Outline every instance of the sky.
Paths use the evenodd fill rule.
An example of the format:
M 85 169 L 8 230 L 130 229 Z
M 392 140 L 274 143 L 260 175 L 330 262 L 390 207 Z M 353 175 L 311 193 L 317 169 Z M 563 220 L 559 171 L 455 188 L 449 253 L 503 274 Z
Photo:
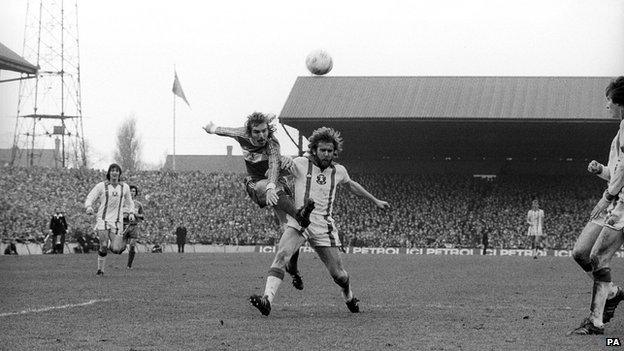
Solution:
M 116 130 L 125 119 L 135 117 L 143 146 L 142 157 L 146 164 L 157 167 L 173 149 L 173 96 L 171 90 L 175 68 L 191 108 L 179 100 L 176 104 L 176 154 L 226 154 L 226 145 L 234 145 L 234 155 L 241 151 L 235 140 L 206 134 L 201 127 L 211 120 L 222 126 L 242 126 L 245 116 L 255 111 L 279 114 L 297 77 L 310 75 L 305 66 L 305 57 L 313 50 L 324 49 L 332 56 L 334 66 L 329 76 L 614 76 L 624 75 L 624 0 L 528 0 L 515 2 L 491 0 L 404 0 L 317 1 L 311 2 L 286 0 L 264 1 L 231 0 L 225 1 L 143 1 L 111 0 L 107 1 L 79 1 L 78 9 L 83 122 L 85 137 L 91 147 L 95 168 L 105 168 L 112 160 Z M 4 0 L 0 17 L 0 41 L 17 53 L 22 53 L 27 0 Z M 12 146 L 18 97 L 18 82 L 0 83 L 0 149 Z M 280 129 L 279 137 L 284 154 L 296 154 L 295 146 Z M 10 72 L 2 71 L 0 80 L 12 77 Z

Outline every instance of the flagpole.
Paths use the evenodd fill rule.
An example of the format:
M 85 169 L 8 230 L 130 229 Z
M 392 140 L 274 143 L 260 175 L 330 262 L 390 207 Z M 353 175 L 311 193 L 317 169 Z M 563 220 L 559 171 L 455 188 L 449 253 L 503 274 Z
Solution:
M 176 118 L 175 120 L 176 114 L 176 98 L 175 94 L 171 94 L 173 95 L 173 152 L 172 165 L 172 169 L 175 173 L 176 167 L 176 142 L 175 140 L 176 132 L 175 128 L 176 124 Z

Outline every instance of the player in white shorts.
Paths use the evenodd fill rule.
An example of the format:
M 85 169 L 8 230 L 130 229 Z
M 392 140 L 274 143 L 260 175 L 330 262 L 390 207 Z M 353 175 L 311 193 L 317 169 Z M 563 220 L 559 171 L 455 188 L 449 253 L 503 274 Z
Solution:
M 538 249 L 543 249 L 543 240 L 544 238 L 543 229 L 544 211 L 539 208 L 539 204 L 538 200 L 532 200 L 532 208 L 528 211 L 527 216 L 528 231 L 527 235 L 531 238 L 531 248 L 533 252 L 533 256 L 536 260 L 537 256 Z
M 304 229 L 292 218 L 288 219 L 286 228 L 280 240 L 277 253 L 268 273 L 264 295 L 251 295 L 250 300 L 251 304 L 260 310 L 263 315 L 269 315 L 271 308 L 271 304 L 284 277 L 284 271 L 286 264 L 292 255 L 299 250 L 300 246 L 307 240 L 314 249 L 327 268 L 335 283 L 340 286 L 347 307 L 353 313 L 359 312 L 358 299 L 354 296 L 350 286 L 349 276 L 343 267 L 339 249 L 342 245 L 335 222 L 332 216 L 337 186 L 343 183 L 352 193 L 366 198 L 374 203 L 378 208 L 385 209 L 389 207 L 388 202 L 377 199 L 358 183 L 350 179 L 349 175 L 345 167 L 332 161 L 342 149 L 342 138 L 338 132 L 330 128 L 323 127 L 314 131 L 309 140 L 309 155 L 305 157 L 298 157 L 293 160 L 293 167 L 295 202 L 296 206 L 301 206 L 311 198 L 315 205 L 310 217 L 310 225 Z
M 607 167 L 594 160 L 589 163 L 588 171 L 608 181 L 608 186 L 599 202 L 591 212 L 589 221 L 577 239 L 572 254 L 575 260 L 581 267 L 593 280 L 592 297 L 589 316 L 583 320 L 580 326 L 568 334 L 586 335 L 591 334 L 604 334 L 604 324 L 610 321 L 619 302 L 624 300 L 624 291 L 612 283 L 610 263 L 613 256 L 624 242 L 624 235 L 622 231 L 624 224 L 624 196 L 621 191 L 624 184 L 624 89 L 624 75 L 611 82 L 607 87 L 605 93 L 607 103 L 606 108 L 612 118 L 620 120 L 620 127 L 611 144 Z
M 93 204 L 99 199 L 99 204 L 95 229 L 98 234 L 100 244 L 98 252 L 98 266 L 97 275 L 104 275 L 105 258 L 109 247 L 113 253 L 120 253 L 125 249 L 126 243 L 123 236 L 123 214 L 128 212 L 130 221 L 135 221 L 134 214 L 135 210 L 129 187 L 126 183 L 120 181 L 122 171 L 120 166 L 114 163 L 109 166 L 106 176 L 107 180 L 99 183 L 90 191 L 85 202 L 86 213 L 90 215 L 93 214 Z

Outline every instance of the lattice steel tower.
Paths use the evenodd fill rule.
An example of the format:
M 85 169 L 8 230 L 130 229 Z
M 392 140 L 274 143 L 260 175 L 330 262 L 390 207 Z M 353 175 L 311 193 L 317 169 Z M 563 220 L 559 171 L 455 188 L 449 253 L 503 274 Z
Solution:
M 80 72 L 77 0 L 29 0 L 27 6 L 22 56 L 28 61 L 40 67 L 36 79 L 21 80 L 19 88 L 19 96 L 11 161 L 13 165 L 17 160 L 26 158 L 28 166 L 35 166 L 41 164 L 40 149 L 55 149 L 55 165 L 59 167 L 79 167 L 86 166 L 86 162 L 81 103 Z

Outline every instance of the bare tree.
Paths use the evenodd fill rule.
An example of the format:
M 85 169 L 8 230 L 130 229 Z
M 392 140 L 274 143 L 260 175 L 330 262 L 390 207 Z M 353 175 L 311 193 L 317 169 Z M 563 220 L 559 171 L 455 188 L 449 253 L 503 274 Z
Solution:
M 130 116 L 122 123 L 117 132 L 117 147 L 115 151 L 114 158 L 120 165 L 124 171 L 135 171 L 141 169 L 141 141 L 138 135 L 136 125 L 136 119 L 134 116 Z

